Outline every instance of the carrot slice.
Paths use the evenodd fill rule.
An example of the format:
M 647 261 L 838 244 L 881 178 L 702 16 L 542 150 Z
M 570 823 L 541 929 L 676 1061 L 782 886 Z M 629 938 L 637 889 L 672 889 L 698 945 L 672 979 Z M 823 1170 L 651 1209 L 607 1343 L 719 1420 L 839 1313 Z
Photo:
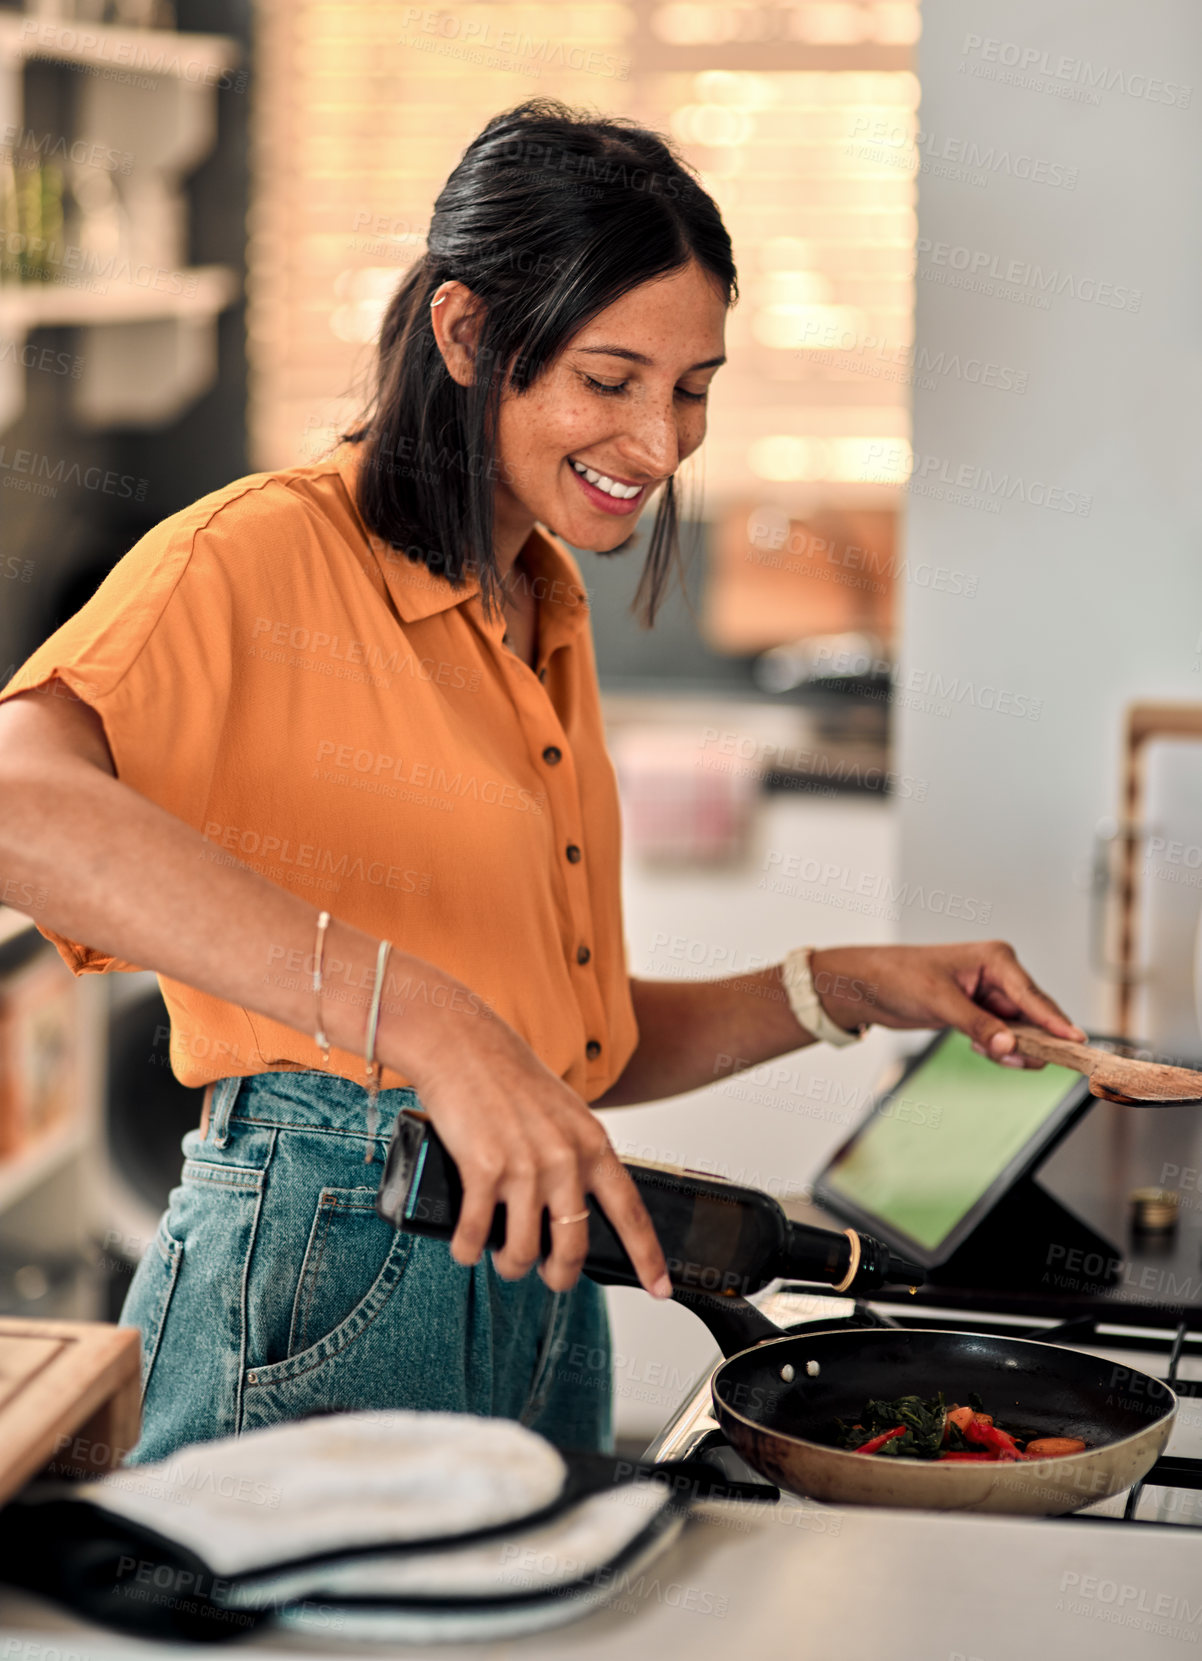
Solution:
M 1048 1457 L 1065 1456 L 1085 1451 L 1086 1444 L 1082 1439 L 1066 1437 L 1044 1437 L 1027 1442 L 1025 1452 L 1027 1457 Z

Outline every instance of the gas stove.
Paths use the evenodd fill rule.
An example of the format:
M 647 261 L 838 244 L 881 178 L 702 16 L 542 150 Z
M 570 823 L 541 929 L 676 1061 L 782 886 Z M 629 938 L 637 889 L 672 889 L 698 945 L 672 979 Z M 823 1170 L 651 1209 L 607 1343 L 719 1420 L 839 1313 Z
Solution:
M 1182 1322 L 1179 1326 L 1123 1325 L 1092 1314 L 1064 1321 L 931 1307 L 909 1310 L 894 1303 L 863 1304 L 819 1294 L 806 1286 L 778 1285 L 753 1301 L 779 1327 L 797 1332 L 826 1330 L 848 1324 L 962 1331 L 1055 1342 L 1158 1377 L 1178 1392 L 1180 1405 L 1167 1449 L 1140 1485 L 1072 1514 L 1075 1520 L 1089 1519 L 1121 1527 L 1147 1525 L 1202 1527 L 1202 1323 Z M 713 1466 L 732 1486 L 731 1491 L 751 1500 L 774 1500 L 780 1495 L 731 1448 L 713 1415 L 709 1380 L 722 1357 L 716 1357 L 669 1422 L 648 1447 L 643 1458 L 653 1462 L 696 1457 Z

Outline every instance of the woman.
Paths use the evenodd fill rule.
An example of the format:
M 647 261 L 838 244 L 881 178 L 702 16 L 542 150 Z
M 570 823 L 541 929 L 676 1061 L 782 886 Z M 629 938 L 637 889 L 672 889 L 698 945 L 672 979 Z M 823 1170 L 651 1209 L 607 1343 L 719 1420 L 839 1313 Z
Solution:
M 167 519 L 127 553 L 91 601 L 36 652 L 6 687 L 0 722 L 0 872 L 48 891 L 38 922 L 76 972 L 146 966 L 158 971 L 171 1015 L 173 1069 L 184 1084 L 208 1086 L 201 1128 L 185 1137 L 182 1180 L 138 1269 L 122 1318 L 143 1332 L 144 1429 L 134 1460 L 163 1457 L 182 1444 L 334 1407 L 450 1408 L 518 1417 L 564 1445 L 604 1445 L 609 1437 L 609 1374 L 558 1381 L 553 1355 L 607 1352 L 601 1291 L 581 1278 L 589 1195 L 606 1208 L 650 1293 L 669 1296 L 664 1260 L 640 1201 L 590 1109 L 668 1097 L 709 1081 L 719 1051 L 753 1065 L 822 1038 L 846 1042 L 866 1025 L 961 1028 L 998 1060 L 1015 1061 L 1000 1017 L 1022 1016 L 1064 1036 L 1081 1036 L 1002 944 L 826 950 L 733 982 L 653 983 L 626 976 L 621 928 L 617 799 L 603 734 L 584 591 L 574 562 L 548 532 L 603 553 L 623 548 L 649 495 L 660 492 L 640 594 L 653 615 L 675 555 L 674 473 L 701 442 L 736 272 L 717 208 L 658 136 L 537 101 L 495 118 L 468 149 L 437 200 L 425 255 L 404 278 L 384 320 L 370 410 L 327 461 L 238 480 Z M 422 1105 L 463 1170 L 466 1203 L 451 1245 L 394 1233 L 372 1210 L 388 1134 L 399 1109 Z M 502 1200 L 509 1219 L 503 1250 L 481 1258 L 491 1216 Z M 543 1210 L 552 1218 L 552 1250 L 534 1276 Z

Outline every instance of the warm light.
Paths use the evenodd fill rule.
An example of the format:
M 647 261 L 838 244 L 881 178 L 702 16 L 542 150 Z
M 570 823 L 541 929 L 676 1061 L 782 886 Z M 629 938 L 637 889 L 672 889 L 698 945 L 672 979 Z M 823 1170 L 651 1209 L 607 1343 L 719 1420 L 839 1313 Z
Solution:
M 833 341 L 862 338 L 866 325 L 865 315 L 855 307 L 835 305 L 782 305 L 764 306 L 753 315 L 752 333 L 760 344 L 779 350 L 807 350 L 827 346 Z
M 872 8 L 871 21 L 871 38 L 881 44 L 911 45 L 918 40 L 921 30 L 920 8 L 911 0 L 878 0 Z
M 775 435 L 756 440 L 749 446 L 747 459 L 751 471 L 757 478 L 783 482 L 814 477 L 814 467 L 821 441 L 787 435 Z
M 895 436 L 843 438 L 831 441 L 835 454 L 832 459 L 836 470 L 828 476 L 848 481 L 893 485 L 903 485 L 909 478 L 913 463 L 911 446 L 907 440 Z
M 822 272 L 811 269 L 780 270 L 766 274 L 757 286 L 757 295 L 763 305 L 771 309 L 800 309 L 828 302 L 832 297 L 832 284 L 830 278 Z
M 719 104 L 692 104 L 682 106 L 673 113 L 670 126 L 674 135 L 683 142 L 715 147 L 735 146 L 747 143 L 751 139 L 754 129 L 754 120 L 748 112 Z
M 761 265 L 765 271 L 778 272 L 792 272 L 807 269 L 815 263 L 814 244 L 811 240 L 793 236 L 776 236 L 765 239 L 761 249 Z
M 728 38 L 726 19 L 721 14 L 721 8 L 706 4 L 675 3 L 657 6 L 651 16 L 651 30 L 660 40 L 673 45 L 700 45 L 717 43 Z
M 830 45 L 850 45 L 859 43 L 872 31 L 872 25 L 867 9 L 849 0 L 809 0 L 806 4 L 793 7 L 790 14 L 789 31 L 792 38 L 813 44 Z
M 591 0 L 586 4 L 497 0 L 423 12 L 370 0 L 255 0 L 262 39 L 254 115 L 257 151 L 249 249 L 251 415 L 255 466 L 285 466 L 326 443 L 342 415 L 329 400 L 359 381 L 390 299 L 420 254 L 435 194 L 485 116 L 534 93 L 639 119 L 670 134 L 720 205 L 740 269 L 743 302 L 729 319 L 731 362 L 715 388 L 710 439 L 701 454 L 710 512 L 763 477 L 869 484 L 898 477 L 897 440 L 868 456 L 862 432 L 906 432 L 911 377 L 877 343 L 908 343 L 913 328 L 914 139 L 920 83 L 905 66 L 919 26 L 915 0 Z M 657 42 L 646 54 L 634 46 L 641 27 Z M 873 142 L 882 122 L 893 139 Z
M 350 343 L 370 343 L 376 340 L 387 306 L 399 282 L 399 273 L 395 266 L 342 270 L 335 279 L 334 288 L 335 297 L 344 302 L 333 310 L 330 317 L 331 330 L 337 338 Z
M 710 70 L 698 73 L 694 78 L 694 85 L 699 99 L 704 102 L 738 106 L 747 109 L 762 109 L 778 103 L 779 94 L 775 80 L 767 75 L 723 70 Z
M 759 479 L 778 482 L 819 482 L 900 485 L 907 480 L 913 460 L 908 442 L 897 437 L 812 437 L 793 435 L 771 435 L 754 441 L 748 448 L 747 462 L 751 472 Z

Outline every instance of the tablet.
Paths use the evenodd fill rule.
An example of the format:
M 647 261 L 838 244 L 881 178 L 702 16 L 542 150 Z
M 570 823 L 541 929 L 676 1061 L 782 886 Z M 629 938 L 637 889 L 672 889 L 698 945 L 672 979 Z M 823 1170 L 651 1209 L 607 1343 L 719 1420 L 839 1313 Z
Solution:
M 867 1116 L 835 1154 L 812 1187 L 815 1202 L 931 1269 L 945 1262 L 1014 1185 L 1033 1170 L 1093 1102 L 1084 1076 L 1052 1063 L 1039 1070 L 1004 1067 L 974 1052 L 966 1035 L 950 1029 L 941 1033 L 910 1062 L 899 1081 L 874 1103 Z

